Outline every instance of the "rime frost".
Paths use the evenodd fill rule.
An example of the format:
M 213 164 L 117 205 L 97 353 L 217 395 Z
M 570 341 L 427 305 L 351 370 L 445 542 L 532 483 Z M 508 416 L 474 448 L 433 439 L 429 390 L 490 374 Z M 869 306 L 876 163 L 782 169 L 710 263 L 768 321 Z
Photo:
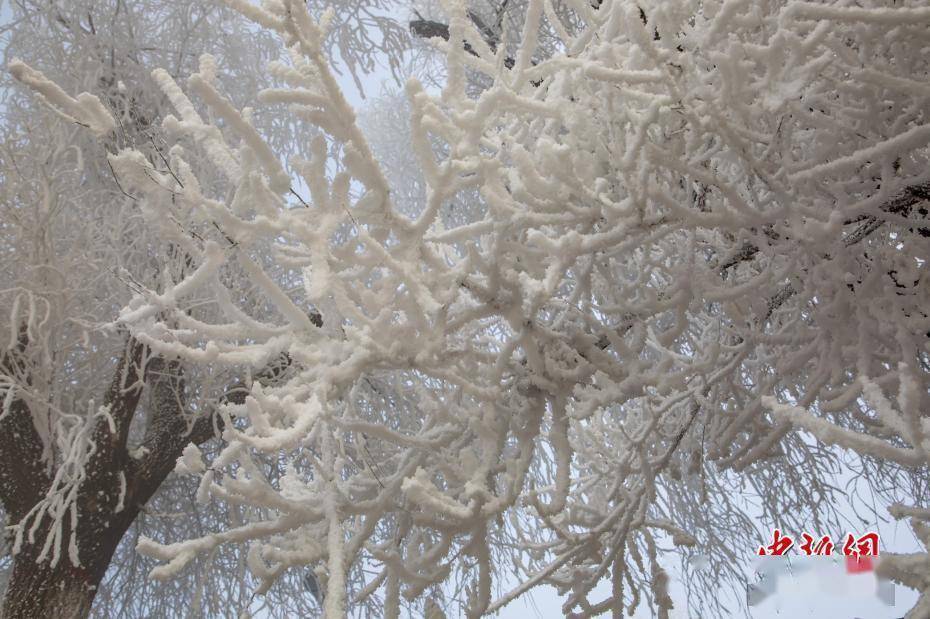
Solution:
M 109 156 L 115 172 L 165 246 L 185 253 L 186 274 L 157 288 L 139 284 L 118 322 L 153 351 L 191 365 L 248 366 L 256 375 L 242 401 L 221 405 L 223 449 L 206 465 L 194 444 L 186 448 L 176 470 L 203 475 L 198 498 L 254 507 L 250 522 L 168 545 L 142 538 L 138 551 L 164 562 L 152 575 L 166 579 L 223 543 L 249 544 L 249 566 L 266 590 L 288 567 L 317 566 L 327 616 L 340 616 L 380 590 L 386 616 L 398 616 L 404 600 L 429 601 L 444 582 L 464 583 L 463 611 L 472 617 L 494 612 L 539 584 L 554 584 L 566 597 L 564 612 L 638 606 L 643 590 L 659 617 L 669 612 L 668 574 L 657 562 L 662 540 L 699 552 L 742 525 L 724 492 L 733 470 L 760 486 L 778 474 L 787 496 L 812 498 L 805 471 L 784 471 L 795 459 L 814 458 L 808 437 L 911 472 L 928 469 L 928 238 L 930 234 L 930 134 L 926 8 L 795 2 L 754 3 L 676 0 L 641 7 L 629 2 L 525 2 L 521 24 L 492 45 L 461 2 L 448 2 L 447 81 L 439 95 L 409 81 L 410 143 L 424 187 L 420 203 L 402 205 L 334 76 L 325 52 L 326 30 L 295 0 L 256 4 L 230 0 L 226 4 L 283 38 L 288 58 L 268 69 L 283 84 L 257 94 L 259 103 L 319 130 L 310 158 L 285 160 L 215 83 L 224 59 L 205 57 L 183 88 L 163 69 L 152 74 L 176 112 L 162 123 L 174 145 L 161 162 L 130 148 Z M 19 63 L 13 72 L 63 112 L 105 134 L 104 116 L 85 98 L 72 99 Z M 889 559 L 888 575 L 927 592 L 926 554 Z M 265 308 L 250 315 L 236 289 L 243 280 L 261 292 Z M 188 309 L 205 298 L 219 309 L 212 323 L 193 317 Z M 500 593 L 501 574 L 511 566 L 521 584 Z M 610 583 L 607 599 L 590 599 L 602 579 Z M 269 474 L 269 460 L 287 468 L 284 475 Z

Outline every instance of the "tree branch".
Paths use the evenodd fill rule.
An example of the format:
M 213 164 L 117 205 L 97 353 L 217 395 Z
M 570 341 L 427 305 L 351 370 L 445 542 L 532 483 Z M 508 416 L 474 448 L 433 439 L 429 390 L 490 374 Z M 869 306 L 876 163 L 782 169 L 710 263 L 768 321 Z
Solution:
M 108 419 L 100 419 L 95 429 L 94 438 L 97 448 L 97 453 L 103 455 L 108 453 L 110 460 L 121 458 L 124 454 L 130 425 L 137 408 L 143 389 L 141 368 L 145 346 L 129 336 L 109 386 L 104 396 L 104 407 L 108 409 L 109 415 L 114 423 L 115 431 L 110 427 Z
M 904 188 L 904 190 L 880 206 L 882 212 L 898 215 L 906 215 L 916 206 L 922 202 L 930 201 L 930 182 Z M 861 220 L 861 226 L 843 238 L 844 247 L 850 247 L 862 241 L 881 227 L 884 221 L 877 217 L 869 216 Z M 752 258 L 758 253 L 759 247 L 748 241 L 718 268 L 723 277 L 728 269 Z M 761 321 L 763 325 L 780 306 L 798 292 L 791 284 L 787 284 L 770 298 L 767 304 L 766 312 Z M 915 226 L 918 233 L 925 237 L 930 236 L 930 227 Z M 926 215 L 926 209 L 921 209 L 921 214 Z
M 913 207 L 924 201 L 930 201 L 930 182 L 908 187 L 879 207 L 882 212 L 898 215 L 907 215 Z M 847 247 L 857 244 L 881 227 L 884 221 L 876 216 L 867 216 L 857 221 L 863 222 L 858 228 L 843 238 L 843 243 Z M 750 241 L 747 241 L 718 267 L 722 276 L 730 268 L 753 258 L 759 250 L 758 246 Z M 923 236 L 930 236 L 930 226 L 918 226 L 916 231 Z M 923 209 L 921 215 L 927 215 Z M 766 235 L 772 236 L 771 232 Z
M 422 19 L 409 21 L 410 32 L 415 36 L 423 39 L 439 38 L 448 41 L 450 37 L 449 25 L 439 22 Z M 499 34 L 497 34 L 483 22 L 479 16 L 470 10 L 468 15 L 477 28 L 482 37 L 492 52 L 496 53 L 499 40 Z M 463 46 L 466 52 L 478 57 L 478 54 L 467 41 L 463 41 Z M 504 61 L 505 68 L 512 69 L 515 65 L 515 60 L 508 56 Z

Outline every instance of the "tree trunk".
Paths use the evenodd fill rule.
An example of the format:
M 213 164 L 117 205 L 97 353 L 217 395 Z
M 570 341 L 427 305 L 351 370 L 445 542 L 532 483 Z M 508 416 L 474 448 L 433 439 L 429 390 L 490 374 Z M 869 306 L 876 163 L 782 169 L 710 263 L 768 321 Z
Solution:
M 69 619 L 86 617 L 118 545 L 141 510 L 172 470 L 187 443 L 201 444 L 213 437 L 223 423 L 211 412 L 203 415 L 189 428 L 184 408 L 183 370 L 179 362 L 150 357 L 146 384 L 151 394 L 141 459 L 131 458 L 126 450 L 127 430 L 141 398 L 143 346 L 130 338 L 114 373 L 113 380 L 103 399 L 115 426 L 102 419 L 93 433 L 96 451 L 87 464 L 85 477 L 75 500 L 78 517 L 75 542 L 80 566 L 73 565 L 68 550 L 71 539 L 70 522 L 64 523 L 58 561 L 53 567 L 48 557 L 38 560 L 52 523 L 46 518 L 35 532 L 33 544 L 26 539 L 13 559 L 13 568 L 2 603 L 1 619 Z M 9 523 L 20 523 L 53 485 L 42 460 L 42 443 L 36 431 L 27 402 L 15 397 L 7 414 L 0 419 L 0 495 Z M 0 371 L 7 375 L 26 374 L 21 357 L 28 343 L 24 329 L 18 348 L 0 353 Z M 242 404 L 248 390 L 238 381 L 228 388 L 221 401 Z M 269 370 L 272 378 L 283 369 Z M 24 524 L 31 529 L 33 521 Z
M 3 598 L 2 619 L 30 619 L 86 617 L 118 544 L 144 504 L 169 472 L 166 466 L 159 470 L 160 478 L 144 484 L 138 482 L 144 472 L 126 453 L 125 444 L 128 427 L 141 396 L 140 369 L 143 347 L 130 338 L 117 366 L 112 383 L 104 396 L 104 402 L 110 411 L 116 431 L 103 419 L 94 430 L 95 453 L 86 465 L 86 476 L 75 499 L 78 520 L 74 540 L 67 516 L 57 545 L 60 555 L 53 566 L 48 556 L 39 562 L 39 556 L 53 524 L 46 515 L 34 533 L 33 542 L 25 538 L 18 553 L 13 556 L 13 569 Z M 32 520 L 22 521 L 52 488 L 52 480 L 42 459 L 43 445 L 34 425 L 29 407 L 25 400 L 14 398 L 9 411 L 0 424 L 0 494 L 9 523 L 23 523 L 27 531 L 35 524 Z M 24 329 L 17 347 L 0 355 L 0 371 L 7 375 L 18 375 L 28 385 L 29 375 L 25 355 L 28 342 Z M 72 540 L 77 548 L 79 565 L 73 565 L 68 550 Z
M 14 560 L 12 575 L 8 584 L 3 606 L 2 616 L 6 619 L 51 617 L 67 619 L 86 617 L 89 613 L 99 580 L 92 575 L 93 567 L 74 568 L 67 559 L 60 560 L 57 566 L 51 568 L 48 562 L 37 563 L 32 552 L 21 552 Z
M 65 551 L 54 567 L 48 559 L 41 562 L 37 560 L 47 529 L 37 531 L 36 544 L 26 544 L 14 558 L 12 573 L 3 600 L 2 619 L 74 619 L 88 616 L 99 585 L 105 574 L 112 557 L 120 541 L 137 514 L 137 510 L 130 510 L 115 515 L 114 519 L 104 524 L 92 516 L 78 529 L 78 549 L 81 566 L 73 566 Z M 62 544 L 64 552 L 68 545 L 66 539 Z

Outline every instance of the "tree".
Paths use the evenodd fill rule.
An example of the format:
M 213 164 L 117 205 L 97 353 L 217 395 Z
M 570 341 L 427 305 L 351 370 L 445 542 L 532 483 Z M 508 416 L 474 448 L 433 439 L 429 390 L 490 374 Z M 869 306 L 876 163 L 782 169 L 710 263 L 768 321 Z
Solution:
M 524 4 L 520 36 L 452 2 L 438 44 L 447 52 L 447 84 L 437 97 L 409 81 L 410 140 L 426 190 L 418 209 L 402 206 L 332 74 L 325 47 L 328 15 L 315 20 L 294 0 L 253 5 L 231 0 L 230 5 L 283 39 L 289 58 L 269 71 L 283 86 L 262 90 L 257 100 L 318 129 L 310 158 L 283 157 L 219 87 L 216 59 L 205 56 L 184 89 L 164 70 L 152 74 L 177 115 L 164 118 L 164 158 L 125 146 L 106 155 L 126 199 L 136 202 L 166 264 L 155 279 L 134 277 L 134 293 L 113 324 L 169 367 L 166 381 L 206 372 L 235 376 L 243 368 L 279 368 L 197 417 L 223 430 L 220 450 L 207 459 L 185 432 L 169 432 L 173 445 L 185 442 L 176 470 L 199 480 L 198 499 L 245 508 L 243 523 L 186 539 L 139 540 L 139 552 L 164 562 L 151 575 L 162 580 L 176 576 L 199 555 L 229 544 L 248 545 L 248 567 L 265 591 L 286 572 L 312 565 L 327 617 L 363 607 L 396 617 L 404 604 L 434 613 L 442 606 L 480 617 L 541 584 L 555 584 L 565 595 L 564 612 L 621 614 L 645 597 L 661 617 L 672 607 L 660 547 L 714 548 L 708 581 L 727 574 L 726 536 L 755 534 L 746 507 L 727 492 L 736 482 L 756 486 L 769 521 L 794 530 L 833 517 L 827 480 L 841 448 L 857 455 L 866 482 L 890 503 L 926 497 L 928 431 L 927 210 L 930 190 L 927 59 L 921 44 L 930 14 L 924 7 L 770 2 L 750 5 L 668 0 L 648 9 L 629 2 Z M 57 91 L 22 63 L 11 69 L 56 109 L 107 138 L 115 126 L 99 99 Z M 930 558 L 924 554 L 883 559 L 884 573 L 923 592 L 912 618 L 927 614 Z M 66 554 L 72 499 L 52 491 L 58 509 L 47 522 L 49 547 Z M 895 504 L 892 515 L 909 518 L 927 544 L 926 507 Z M 509 591 L 495 591 L 506 565 L 521 581 Z M 590 599 L 603 579 L 611 584 L 606 599 Z M 88 440 L 85 453 L 120 430 Z M 542 30 L 559 39 L 539 50 Z M 23 373 L 8 355 L 7 374 Z
M 98 592 L 97 611 L 104 617 L 110 605 L 144 614 L 182 607 L 211 614 L 250 604 L 249 582 L 234 570 L 206 569 L 210 565 L 235 563 L 235 557 L 218 555 L 201 564 L 210 579 L 191 573 L 188 585 L 170 595 L 133 585 L 134 573 L 152 568 L 136 558 L 133 537 L 167 530 L 194 530 L 239 517 L 238 510 L 201 510 L 194 517 L 178 518 L 176 505 L 164 505 L 194 491 L 182 480 L 165 480 L 188 441 L 203 443 L 214 436 L 209 414 L 219 400 L 242 398 L 236 388 L 251 381 L 248 373 L 204 371 L 162 358 L 132 339 L 124 328 L 107 328 L 138 282 L 158 287 L 164 265 L 137 205 L 124 193 L 106 161 L 105 152 L 131 145 L 151 158 L 162 158 L 165 146 L 158 130 L 166 102 L 144 67 L 164 66 L 182 75 L 196 69 L 198 55 L 211 51 L 235 62 L 236 71 L 224 71 L 218 78 L 232 90 L 255 91 L 265 80 L 264 66 L 278 42 L 219 7 L 196 2 L 152 2 L 127 4 L 120 2 L 14 3 L 6 50 L 9 69 L 34 85 L 53 86 L 12 59 L 19 56 L 71 91 L 92 89 L 105 109 L 98 118 L 115 124 L 101 145 L 80 125 L 44 110 L 20 89 L 4 85 L 2 246 L 9 268 L 4 269 L 0 305 L 9 337 L 2 345 L 2 385 L 6 415 L 0 417 L 4 520 L 21 528 L 11 531 L 9 550 L 15 559 L 6 592 L 4 616 L 62 616 L 86 614 Z M 345 7 L 337 13 L 336 53 L 351 70 L 372 60 L 372 18 L 384 36 L 383 50 L 402 45 L 403 28 L 375 14 L 381 5 L 371 2 L 363 7 Z M 278 118 L 259 115 L 254 121 L 267 132 L 281 137 L 273 142 L 280 151 L 298 153 L 310 138 L 298 128 L 277 126 Z M 77 515 L 81 527 L 62 531 L 65 539 L 53 541 L 50 519 Z M 170 268 L 177 276 L 185 270 L 185 256 L 174 250 Z M 113 555 L 120 569 L 103 578 Z M 361 32 L 354 27 L 370 18 Z

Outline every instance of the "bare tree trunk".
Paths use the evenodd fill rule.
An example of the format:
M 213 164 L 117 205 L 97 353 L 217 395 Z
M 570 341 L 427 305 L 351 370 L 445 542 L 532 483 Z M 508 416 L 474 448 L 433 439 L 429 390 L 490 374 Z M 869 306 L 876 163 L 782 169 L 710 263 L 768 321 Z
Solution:
M 68 561 L 60 562 L 54 569 L 47 563 L 36 563 L 32 552 L 21 552 L 14 560 L 13 572 L 9 582 L 3 606 L 2 617 L 9 619 L 49 617 L 68 619 L 86 617 L 89 613 L 99 578 L 95 582 L 86 569 L 72 567 Z
M 93 437 L 97 450 L 89 462 L 76 502 L 78 517 L 75 542 L 80 565 L 73 565 L 68 552 L 72 527 L 66 521 L 59 546 L 60 555 L 54 567 L 48 557 L 38 560 L 52 523 L 47 519 L 38 526 L 31 543 L 26 539 L 13 559 L 13 570 L 2 601 L 1 619 L 83 618 L 89 614 L 97 591 L 120 542 L 138 514 L 172 470 L 187 443 L 201 444 L 215 436 L 222 423 L 211 414 L 204 414 L 190 427 L 186 419 L 182 364 L 154 356 L 142 367 L 146 351 L 143 346 L 129 337 L 104 399 L 114 423 L 99 422 Z M 14 398 L 7 415 L 0 419 L 0 495 L 9 523 L 21 523 L 53 485 L 42 459 L 42 443 L 33 424 L 29 407 L 23 399 Z M 141 459 L 131 458 L 126 449 L 129 425 L 142 396 L 142 373 L 151 396 Z M 28 369 L 23 357 L 29 343 L 24 329 L 14 349 L 0 352 L 0 373 L 29 382 Z M 239 381 L 228 386 L 221 401 L 242 404 L 249 389 Z M 280 367 L 267 370 L 271 380 L 291 363 L 288 356 Z M 34 525 L 26 521 L 26 532 Z
M 135 517 L 137 510 L 120 513 L 104 527 L 98 518 L 89 518 L 93 526 L 88 526 L 78 533 L 80 566 L 74 566 L 66 555 L 61 557 L 56 565 L 52 566 L 48 560 L 38 561 L 38 555 L 44 535 L 37 538 L 37 543 L 25 545 L 14 558 L 13 569 L 3 601 L 2 614 L 3 619 L 25 619 L 48 618 L 62 619 L 83 618 L 89 615 L 94 598 L 118 544 Z
M 143 461 L 136 461 L 125 451 L 128 427 L 140 401 L 143 346 L 129 338 L 114 373 L 113 379 L 103 398 L 111 413 L 113 426 L 102 420 L 93 432 L 96 451 L 87 464 L 86 476 L 74 501 L 78 516 L 74 540 L 79 560 L 74 566 L 68 551 L 72 538 L 70 522 L 63 523 L 62 538 L 57 545 L 60 555 L 53 566 L 49 556 L 39 559 L 52 523 L 46 515 L 30 538 L 28 531 L 34 526 L 30 512 L 52 489 L 52 482 L 42 458 L 43 446 L 34 426 L 29 407 L 25 400 L 14 398 L 8 414 L 0 420 L 0 496 L 10 524 L 23 523 L 26 538 L 13 558 L 13 570 L 3 598 L 2 615 L 4 619 L 25 619 L 86 617 L 118 544 L 144 505 L 171 471 L 175 461 L 188 441 L 204 442 L 212 436 L 212 428 L 205 422 L 195 426 L 196 435 L 188 434 L 179 409 L 157 411 L 163 422 L 150 429 L 150 446 L 161 448 Z M 17 346 L 0 354 L 0 372 L 29 384 L 28 364 L 24 361 L 29 342 L 24 329 Z M 168 374 L 150 380 L 155 389 L 167 382 L 177 383 L 177 376 Z

